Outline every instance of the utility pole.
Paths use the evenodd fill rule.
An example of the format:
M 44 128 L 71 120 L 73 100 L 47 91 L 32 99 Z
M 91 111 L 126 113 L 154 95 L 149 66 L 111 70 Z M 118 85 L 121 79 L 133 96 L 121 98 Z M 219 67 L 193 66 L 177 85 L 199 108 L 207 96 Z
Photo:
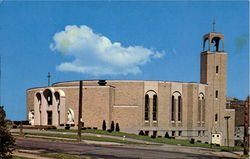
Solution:
M 79 86 L 79 103 L 78 118 L 78 140 L 80 143 L 81 139 L 81 131 L 82 125 L 81 121 L 82 117 L 82 93 L 83 95 L 82 90 L 82 81 L 80 81 Z
M 229 132 L 228 121 L 230 117 L 231 116 L 225 116 L 224 118 L 226 119 L 227 123 L 227 145 L 229 149 Z
M 244 152 L 243 154 L 247 156 L 249 156 L 249 129 L 248 131 L 249 127 L 249 104 L 250 96 L 248 96 L 245 102 L 244 113 Z

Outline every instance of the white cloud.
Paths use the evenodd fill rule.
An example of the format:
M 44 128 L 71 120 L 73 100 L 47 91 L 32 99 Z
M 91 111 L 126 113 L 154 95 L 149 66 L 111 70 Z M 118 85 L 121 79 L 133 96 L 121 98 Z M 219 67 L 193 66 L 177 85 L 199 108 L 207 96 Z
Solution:
M 51 50 L 60 52 L 62 55 L 74 57 L 74 61 L 63 63 L 57 66 L 57 69 L 61 71 L 70 71 L 91 74 L 95 75 L 120 74 L 136 74 L 141 72 L 139 66 L 144 65 L 152 59 L 160 58 L 163 56 L 163 52 L 153 51 L 155 50 L 145 48 L 141 46 L 134 46 L 124 47 L 118 42 L 111 42 L 107 37 L 94 33 L 90 27 L 83 25 L 79 27 L 74 25 L 72 26 L 65 26 L 65 30 L 60 32 L 56 33 L 53 38 L 54 42 L 49 45 Z

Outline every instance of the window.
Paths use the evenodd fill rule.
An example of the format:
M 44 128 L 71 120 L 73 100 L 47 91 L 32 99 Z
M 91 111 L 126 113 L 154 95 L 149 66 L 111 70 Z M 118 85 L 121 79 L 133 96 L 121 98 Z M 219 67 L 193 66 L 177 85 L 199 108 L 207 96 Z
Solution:
M 198 117 L 197 118 L 199 123 L 201 120 L 201 100 L 199 96 L 198 103 Z
M 172 97 L 172 101 L 171 114 L 171 120 L 174 121 L 175 121 L 175 99 L 173 95 Z
M 175 136 L 175 131 L 172 131 L 172 136 Z
M 46 89 L 43 93 L 48 105 L 49 106 L 53 104 L 52 92 L 48 89 Z
M 148 121 L 149 119 L 149 96 L 147 93 L 145 96 L 145 118 L 144 116 L 145 121 Z
M 219 121 L 218 120 L 218 114 L 215 114 L 215 122 Z
M 215 93 L 215 98 L 218 98 L 218 90 L 216 90 Z
M 153 95 L 153 121 L 157 121 L 157 95 Z
M 181 121 L 181 108 L 182 110 L 181 106 L 182 108 L 182 103 L 181 96 L 178 96 L 178 121 Z
M 198 136 L 201 136 L 201 131 L 198 131 Z
M 205 100 L 203 96 L 202 98 L 202 104 L 201 102 L 202 108 L 202 121 L 205 122 Z
M 219 70 L 219 66 L 216 66 L 216 74 L 218 74 Z
M 178 134 L 178 136 L 182 136 L 182 131 L 179 131 Z

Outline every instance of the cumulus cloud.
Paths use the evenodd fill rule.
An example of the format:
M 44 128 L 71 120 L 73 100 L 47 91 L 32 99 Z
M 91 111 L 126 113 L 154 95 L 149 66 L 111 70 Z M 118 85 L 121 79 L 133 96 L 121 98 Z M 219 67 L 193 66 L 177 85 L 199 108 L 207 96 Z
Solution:
M 140 66 L 145 64 L 153 59 L 161 58 L 165 52 L 160 52 L 140 46 L 132 46 L 124 47 L 121 43 L 117 42 L 113 42 L 108 38 L 104 36 L 94 33 L 92 29 L 85 25 L 79 27 L 74 25 L 67 25 L 64 30 L 55 34 L 53 38 L 54 42 L 49 45 L 51 50 L 59 52 L 63 55 L 73 57 L 73 61 L 62 63 L 56 67 L 61 71 L 70 71 L 90 74 L 94 75 L 98 75 L 131 74 L 136 74 L 141 72 Z

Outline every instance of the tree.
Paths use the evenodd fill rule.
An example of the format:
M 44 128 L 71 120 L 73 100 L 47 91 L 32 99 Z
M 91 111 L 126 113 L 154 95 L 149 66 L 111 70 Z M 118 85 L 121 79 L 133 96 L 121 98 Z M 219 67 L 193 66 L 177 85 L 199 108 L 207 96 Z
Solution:
M 103 130 L 105 131 L 106 129 L 106 124 L 105 120 L 103 120 L 102 129 Z
M 1 107 L 0 105 L 0 158 L 8 159 L 12 158 L 12 152 L 14 149 L 15 144 L 15 140 L 14 138 L 9 131 L 7 123 L 7 120 L 5 119 L 6 115 L 4 110 L 2 105 Z
M 116 123 L 116 126 L 115 131 L 118 132 L 120 131 L 119 124 L 120 123 Z
M 110 126 L 111 131 L 114 131 L 115 129 L 114 121 L 111 122 L 111 128 Z

